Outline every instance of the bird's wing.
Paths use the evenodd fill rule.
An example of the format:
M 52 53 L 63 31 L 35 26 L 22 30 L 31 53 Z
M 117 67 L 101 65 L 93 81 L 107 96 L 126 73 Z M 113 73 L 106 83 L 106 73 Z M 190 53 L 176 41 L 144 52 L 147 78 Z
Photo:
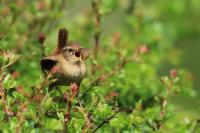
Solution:
M 41 59 L 40 63 L 42 71 L 45 72 L 45 71 L 49 71 L 56 65 L 58 61 L 56 57 L 55 56 L 51 56 L 49 57 L 45 57 L 42 59 Z

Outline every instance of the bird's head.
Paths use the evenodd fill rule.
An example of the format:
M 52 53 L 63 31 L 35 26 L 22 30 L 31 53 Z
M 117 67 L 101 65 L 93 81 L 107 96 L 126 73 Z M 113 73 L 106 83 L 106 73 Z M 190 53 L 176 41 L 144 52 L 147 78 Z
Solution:
M 65 59 L 69 62 L 73 64 L 77 64 L 78 63 L 83 62 L 89 57 L 90 53 L 90 49 L 85 48 L 81 48 L 79 43 L 75 42 L 70 42 L 69 44 L 62 49 L 61 53 Z

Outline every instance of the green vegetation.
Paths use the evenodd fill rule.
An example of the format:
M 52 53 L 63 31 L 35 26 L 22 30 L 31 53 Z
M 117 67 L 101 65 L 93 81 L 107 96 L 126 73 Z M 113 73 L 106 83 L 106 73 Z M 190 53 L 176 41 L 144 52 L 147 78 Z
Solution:
M 193 75 L 188 71 L 181 67 L 182 61 L 180 58 L 181 52 L 177 50 L 176 43 L 183 42 L 185 36 L 200 35 L 200 30 L 198 26 L 198 21 L 189 18 L 195 18 L 198 14 L 200 1 L 194 0 L 176 0 L 172 1 L 142 0 L 64 0 L 60 1 L 46 0 L 41 1 L 33 0 L 15 0 L 14 2 L 9 0 L 2 0 L 0 3 L 0 117 L 0 132 L 20 132 L 24 133 L 29 132 L 68 132 L 72 133 L 77 132 L 122 133 L 158 132 L 169 133 L 167 132 L 181 133 L 196 133 L 200 132 L 199 123 L 199 117 L 200 107 L 196 106 L 196 100 L 187 101 L 187 99 L 197 99 L 197 93 L 193 86 Z M 69 40 L 77 41 L 84 47 L 92 49 L 92 54 L 87 62 L 87 75 L 80 87 L 78 94 L 73 93 L 74 86 L 58 86 L 49 92 L 48 85 L 40 67 L 40 61 L 44 55 L 50 55 L 57 45 L 57 35 L 60 28 L 66 28 L 69 32 Z M 70 114 L 66 114 L 71 102 L 70 109 Z M 67 115 L 71 118 L 66 122 Z

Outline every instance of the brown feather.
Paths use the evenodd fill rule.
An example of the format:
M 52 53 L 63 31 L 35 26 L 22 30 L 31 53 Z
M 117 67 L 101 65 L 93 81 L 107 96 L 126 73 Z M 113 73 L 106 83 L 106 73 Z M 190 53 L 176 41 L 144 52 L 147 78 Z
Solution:
M 60 29 L 58 35 L 58 42 L 57 47 L 53 53 L 53 55 L 59 54 L 61 51 L 63 47 L 67 45 L 68 37 L 68 31 L 67 30 L 63 28 L 64 29 Z

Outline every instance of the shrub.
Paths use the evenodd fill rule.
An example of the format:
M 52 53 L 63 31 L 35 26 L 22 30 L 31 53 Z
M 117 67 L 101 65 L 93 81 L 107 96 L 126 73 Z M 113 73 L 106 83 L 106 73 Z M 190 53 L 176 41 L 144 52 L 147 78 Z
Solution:
M 0 128 L 2 132 L 99 132 L 164 132 L 168 131 L 177 132 L 193 132 L 197 129 L 198 120 L 185 122 L 178 121 L 174 103 L 170 99 L 178 95 L 191 96 L 195 96 L 195 92 L 192 88 L 191 74 L 182 68 L 173 69 L 178 63 L 179 59 L 173 54 L 175 34 L 172 26 L 164 23 L 151 14 L 154 10 L 147 11 L 143 2 L 136 1 L 127 5 L 123 1 L 107 0 L 95 0 L 83 2 L 75 1 L 32 1 L 18 0 L 11 3 L 7 2 L 3 2 L 0 8 L 1 14 L 1 24 L 0 42 L 1 46 L 0 57 Z M 44 77 L 41 71 L 39 62 L 42 56 L 50 54 L 55 47 L 58 29 L 62 27 L 68 27 L 70 40 L 76 40 L 80 42 L 82 46 L 91 48 L 93 52 L 87 64 L 87 76 L 83 81 L 78 91 L 74 86 L 66 87 L 62 86 L 58 86 L 50 92 L 48 90 L 48 79 Z M 84 9 L 75 6 L 84 4 Z M 163 65 L 170 64 L 166 67 Z

